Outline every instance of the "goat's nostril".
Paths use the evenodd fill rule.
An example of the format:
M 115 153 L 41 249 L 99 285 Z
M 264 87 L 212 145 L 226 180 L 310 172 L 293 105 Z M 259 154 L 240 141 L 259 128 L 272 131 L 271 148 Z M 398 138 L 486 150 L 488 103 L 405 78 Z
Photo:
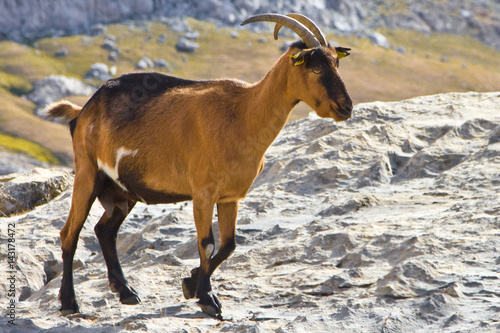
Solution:
M 339 110 L 342 115 L 349 116 L 352 114 L 352 104 L 344 104 Z

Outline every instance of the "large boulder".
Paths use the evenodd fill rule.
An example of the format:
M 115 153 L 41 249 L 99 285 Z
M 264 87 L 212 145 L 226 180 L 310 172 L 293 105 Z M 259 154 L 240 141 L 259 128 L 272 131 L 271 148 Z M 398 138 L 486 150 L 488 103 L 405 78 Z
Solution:
M 51 169 L 35 168 L 32 171 L 7 175 L 0 177 L 0 215 L 5 216 L 9 216 L 25 212 L 31 210 L 36 206 L 46 203 L 63 192 L 65 190 L 73 184 L 73 177 L 68 171 L 59 169 Z
M 34 83 L 34 89 L 26 97 L 35 104 L 36 108 L 35 113 L 38 114 L 48 105 L 68 96 L 81 95 L 87 96 L 92 94 L 94 91 L 93 87 L 75 78 L 58 75 L 51 75 Z

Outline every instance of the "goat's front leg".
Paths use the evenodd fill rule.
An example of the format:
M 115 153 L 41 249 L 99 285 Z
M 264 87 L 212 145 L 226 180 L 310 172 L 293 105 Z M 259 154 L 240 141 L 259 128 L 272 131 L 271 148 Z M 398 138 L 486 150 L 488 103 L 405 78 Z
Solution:
M 209 200 L 204 198 L 193 201 L 194 217 L 197 231 L 198 241 L 198 246 L 200 258 L 200 266 L 197 272 L 192 276 L 191 281 L 196 281 L 196 289 L 195 296 L 199 299 L 198 303 L 203 312 L 211 316 L 220 317 L 221 311 L 221 304 L 216 296 L 212 291 L 210 280 L 210 269 L 212 256 L 215 248 L 215 244 L 212 229 L 212 220 L 214 203 Z M 193 278 L 197 275 L 197 279 Z

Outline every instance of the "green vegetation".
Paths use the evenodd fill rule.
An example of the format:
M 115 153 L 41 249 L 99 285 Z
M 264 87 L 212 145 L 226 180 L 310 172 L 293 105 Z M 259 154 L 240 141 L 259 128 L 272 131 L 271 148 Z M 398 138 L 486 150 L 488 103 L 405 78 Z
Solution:
M 56 165 L 60 163 L 58 159 L 47 149 L 35 143 L 21 138 L 17 138 L 6 134 L 0 133 L 0 147 L 6 148 L 6 149 L 27 154 L 36 159 L 43 162 Z
M 135 65 L 144 55 L 151 59 L 166 59 L 171 66 L 162 70 L 177 76 L 193 79 L 204 79 L 230 77 L 254 83 L 263 77 L 282 53 L 279 48 L 287 38 L 274 41 L 271 33 L 260 34 L 238 29 L 239 36 L 233 39 L 230 34 L 236 28 L 217 28 L 214 24 L 189 19 L 190 29 L 200 31 L 198 42 L 201 46 L 192 54 L 180 53 L 174 48 L 181 33 L 175 32 L 163 24 L 156 22 L 145 22 L 138 27 L 119 24 L 108 26 L 105 35 L 113 35 L 120 52 L 114 62 L 108 59 L 109 51 L 101 48 L 106 36 L 75 36 L 41 39 L 32 46 L 20 45 L 10 41 L 0 41 L 0 130 L 12 136 L 26 139 L 46 148 L 65 163 L 71 163 L 71 143 L 67 128 L 61 125 L 43 121 L 31 115 L 34 105 L 18 96 L 28 93 L 36 81 L 53 73 L 82 79 L 92 63 L 101 62 L 117 67 L 117 75 L 136 70 Z M 411 31 L 380 29 L 394 48 L 388 49 L 375 46 L 368 40 L 354 37 L 340 37 L 327 33 L 327 39 L 352 48 L 352 55 L 341 61 L 340 72 L 355 103 L 378 100 L 382 101 L 399 100 L 421 95 L 446 92 L 483 91 L 500 90 L 500 52 L 489 48 L 469 37 L 437 34 L 425 35 Z M 291 120 L 305 116 L 311 109 L 301 103 L 292 114 Z M 388 10 L 404 12 L 405 8 L 394 3 Z M 54 57 L 55 53 L 62 49 L 68 50 L 68 56 Z M 86 98 L 70 97 L 76 103 L 83 104 Z M 164 44 L 158 44 L 158 39 L 163 34 L 167 35 Z M 259 41 L 259 37 L 266 37 L 264 41 Z

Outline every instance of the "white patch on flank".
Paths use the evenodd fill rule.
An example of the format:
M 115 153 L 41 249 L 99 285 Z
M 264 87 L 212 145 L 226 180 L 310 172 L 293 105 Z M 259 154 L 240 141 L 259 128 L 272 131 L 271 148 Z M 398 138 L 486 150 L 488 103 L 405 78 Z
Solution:
M 205 255 L 207 259 L 210 259 L 214 251 L 214 245 L 212 244 L 208 244 L 206 247 L 205 251 Z
M 102 162 L 98 158 L 97 162 L 99 169 L 105 172 L 110 178 L 114 180 L 117 185 L 125 191 L 128 191 L 126 187 L 119 181 L 119 175 L 118 170 L 120 161 L 123 157 L 131 155 L 131 156 L 135 156 L 138 150 L 137 149 L 133 151 L 120 146 L 116 153 L 115 164 L 113 168 L 106 164 Z

